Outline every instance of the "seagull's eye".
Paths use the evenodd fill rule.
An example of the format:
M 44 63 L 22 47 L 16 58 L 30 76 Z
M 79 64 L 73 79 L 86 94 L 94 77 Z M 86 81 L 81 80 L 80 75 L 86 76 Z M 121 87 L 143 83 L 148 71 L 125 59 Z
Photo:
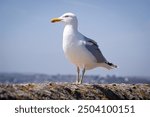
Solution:
M 66 18 L 70 16 L 68 15 L 63 16 Z

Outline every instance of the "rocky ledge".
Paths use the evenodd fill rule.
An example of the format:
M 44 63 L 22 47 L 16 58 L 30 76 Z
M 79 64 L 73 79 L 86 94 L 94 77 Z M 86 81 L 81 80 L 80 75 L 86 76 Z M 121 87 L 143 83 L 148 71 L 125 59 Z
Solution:
M 30 99 L 33 100 L 59 100 L 57 99 L 64 100 L 96 100 L 94 99 L 99 100 L 149 100 L 150 98 L 150 84 L 85 84 L 79 85 L 68 83 L 45 83 L 39 84 L 33 83 L 29 83 L 27 84 L 0 84 L 0 99 L 13 100 L 15 99 L 20 100 Z

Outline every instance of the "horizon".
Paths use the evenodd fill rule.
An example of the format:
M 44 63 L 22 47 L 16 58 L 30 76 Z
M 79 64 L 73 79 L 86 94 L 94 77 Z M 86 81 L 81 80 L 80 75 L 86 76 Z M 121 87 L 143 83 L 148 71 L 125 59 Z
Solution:
M 29 72 L 0 72 L 0 74 L 14 74 L 27 75 L 42 75 L 55 76 L 60 76 L 58 75 L 63 76 L 76 76 L 76 74 L 63 74 L 57 73 L 59 74 L 53 74 L 41 73 L 37 72 L 39 73 Z M 85 79 L 87 75 L 88 76 L 93 76 L 106 77 L 122 77 L 127 78 L 125 77 L 130 78 L 134 78 L 132 77 L 139 78 L 144 78 L 149 79 L 150 77 L 150 76 L 121 76 L 120 74 L 120 76 L 113 74 L 99 75 L 101 74 L 85 74 Z

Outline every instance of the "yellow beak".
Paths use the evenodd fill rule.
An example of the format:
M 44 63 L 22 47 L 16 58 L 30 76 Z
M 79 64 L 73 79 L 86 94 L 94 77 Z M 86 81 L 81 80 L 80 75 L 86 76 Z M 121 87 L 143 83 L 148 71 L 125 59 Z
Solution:
M 55 18 L 51 19 L 51 21 L 52 23 L 59 22 L 63 19 L 58 18 Z

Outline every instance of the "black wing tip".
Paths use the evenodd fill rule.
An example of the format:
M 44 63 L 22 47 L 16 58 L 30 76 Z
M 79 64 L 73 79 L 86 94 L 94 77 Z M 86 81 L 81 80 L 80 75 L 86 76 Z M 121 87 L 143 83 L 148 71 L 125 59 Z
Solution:
M 109 62 L 105 62 L 105 63 L 114 68 L 118 68 L 118 66 L 114 64 Z

